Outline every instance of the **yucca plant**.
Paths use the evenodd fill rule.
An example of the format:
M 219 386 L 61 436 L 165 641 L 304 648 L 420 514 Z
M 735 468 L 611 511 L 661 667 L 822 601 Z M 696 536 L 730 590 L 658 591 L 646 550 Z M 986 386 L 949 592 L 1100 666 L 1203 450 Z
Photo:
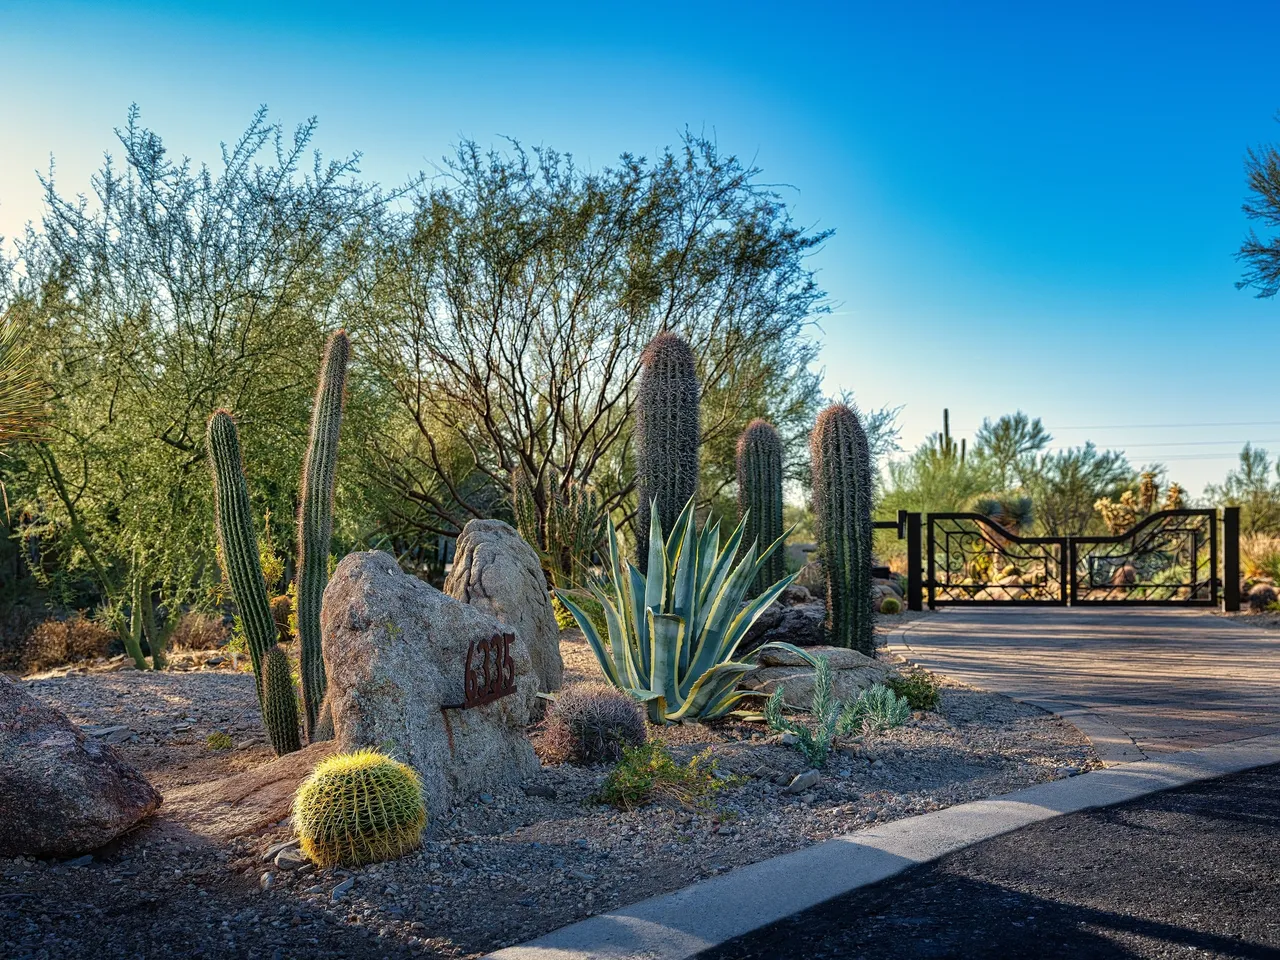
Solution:
M 671 536 L 664 542 L 658 509 L 651 508 L 647 574 L 620 558 L 616 530 L 611 519 L 607 525 L 609 583 L 605 588 L 590 583 L 589 588 L 603 608 L 608 633 L 604 637 L 572 594 L 557 591 L 557 595 L 576 620 L 598 660 L 607 681 L 645 704 L 651 722 L 662 724 L 687 719 L 710 719 L 726 715 L 748 693 L 736 689 L 741 676 L 755 667 L 754 658 L 765 649 L 788 649 L 812 662 L 812 657 L 790 644 L 769 642 L 739 661 L 734 659 L 738 646 L 758 617 L 794 579 L 793 574 L 767 587 L 744 606 L 743 601 L 759 571 L 782 541 L 776 541 L 758 554 L 758 545 L 752 544 L 736 564 L 745 526 L 742 521 L 722 545 L 719 524 L 709 524 L 699 534 L 691 498 L 673 525 Z

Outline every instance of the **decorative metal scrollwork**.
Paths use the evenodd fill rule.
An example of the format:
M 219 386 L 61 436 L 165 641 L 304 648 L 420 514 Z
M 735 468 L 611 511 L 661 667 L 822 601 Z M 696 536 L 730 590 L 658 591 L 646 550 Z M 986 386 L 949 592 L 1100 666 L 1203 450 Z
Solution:
M 1171 510 L 1153 514 L 1119 536 L 1091 538 L 1072 538 L 1072 603 L 1214 603 L 1217 599 L 1217 518 L 1214 510 Z
M 1062 604 L 1066 603 L 1067 543 L 1065 538 L 1023 537 L 1008 530 L 981 513 L 930 514 L 927 547 L 929 596 L 931 605 L 955 603 L 1001 603 Z

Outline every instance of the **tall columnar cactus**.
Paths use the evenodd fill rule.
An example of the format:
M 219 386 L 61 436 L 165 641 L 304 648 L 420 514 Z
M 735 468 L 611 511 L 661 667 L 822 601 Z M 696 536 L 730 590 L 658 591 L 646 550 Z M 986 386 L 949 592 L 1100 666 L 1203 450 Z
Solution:
M 825 563 L 827 582 L 827 625 L 833 645 L 853 648 L 867 655 L 874 656 L 874 610 L 872 596 L 872 468 L 867 438 L 855 410 L 843 403 L 827 407 L 818 417 L 811 438 L 814 510 L 822 559 Z
M 783 536 L 782 442 L 775 428 L 764 419 L 754 419 L 737 441 L 736 454 L 739 520 L 746 518 L 743 546 L 755 543 L 760 552 Z M 750 590 L 753 597 L 785 576 L 785 554 L 780 548 L 770 554 Z
M 300 749 L 298 706 L 289 661 L 286 653 L 279 645 L 273 645 L 263 657 L 262 699 L 263 721 L 271 744 L 278 757 Z
M 346 375 L 351 345 L 345 331 L 337 331 L 328 342 L 313 408 L 309 444 L 301 480 L 301 501 L 298 514 L 298 562 L 296 619 L 300 645 L 300 669 L 305 728 L 308 738 L 313 738 L 317 717 L 325 694 L 326 680 L 321 648 L 320 615 L 323 595 L 328 579 L 328 564 L 333 522 L 332 511 Z
M 536 500 L 535 491 L 535 483 L 523 466 L 517 466 L 511 474 L 513 511 L 516 527 L 522 538 L 537 551 L 541 552 L 545 547 L 545 535 L 543 527 L 543 519 Z
M 241 625 L 249 650 L 261 702 L 262 694 L 262 659 L 276 642 L 277 630 L 270 608 L 245 477 L 237 428 L 229 412 L 219 409 L 210 419 L 207 432 L 207 445 L 214 478 L 216 525 L 222 559 L 239 612 Z
M 639 543 L 645 544 L 650 526 L 651 503 L 656 502 L 660 527 L 665 537 L 670 534 L 677 518 L 687 502 L 696 495 L 698 484 L 700 432 L 700 389 L 694 356 L 688 343 L 680 336 L 669 331 L 658 334 L 643 352 L 636 401 L 635 444 L 636 448 L 638 509 L 636 524 Z M 647 553 L 640 548 L 637 559 L 643 573 L 647 567 Z
M 545 507 L 539 507 L 536 496 L 538 492 L 523 466 L 512 471 L 512 506 L 518 533 L 535 549 L 553 586 L 568 590 L 587 583 L 592 557 L 602 545 L 604 533 L 604 509 L 599 495 L 588 485 L 571 479 L 561 484 L 555 469 L 547 469 L 541 491 Z

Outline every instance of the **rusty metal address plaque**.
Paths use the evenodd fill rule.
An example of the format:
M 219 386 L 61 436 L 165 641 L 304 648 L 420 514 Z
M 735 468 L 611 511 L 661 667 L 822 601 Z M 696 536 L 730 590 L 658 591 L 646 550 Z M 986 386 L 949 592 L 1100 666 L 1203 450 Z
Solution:
M 514 661 L 511 654 L 511 646 L 515 639 L 514 634 L 509 632 L 495 635 L 487 640 L 471 641 L 466 656 L 464 679 L 464 699 L 462 703 L 442 705 L 442 709 L 468 709 L 490 703 L 516 692 Z

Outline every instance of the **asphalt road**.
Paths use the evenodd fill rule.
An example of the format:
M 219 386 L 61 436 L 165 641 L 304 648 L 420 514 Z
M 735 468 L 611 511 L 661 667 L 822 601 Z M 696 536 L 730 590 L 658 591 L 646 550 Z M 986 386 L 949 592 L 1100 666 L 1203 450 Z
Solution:
M 698 960 L 773 960 L 957 958 L 1280 958 L 1280 764 L 1156 794 L 1131 803 L 1064 816 L 1012 832 L 831 901 L 700 954 Z

